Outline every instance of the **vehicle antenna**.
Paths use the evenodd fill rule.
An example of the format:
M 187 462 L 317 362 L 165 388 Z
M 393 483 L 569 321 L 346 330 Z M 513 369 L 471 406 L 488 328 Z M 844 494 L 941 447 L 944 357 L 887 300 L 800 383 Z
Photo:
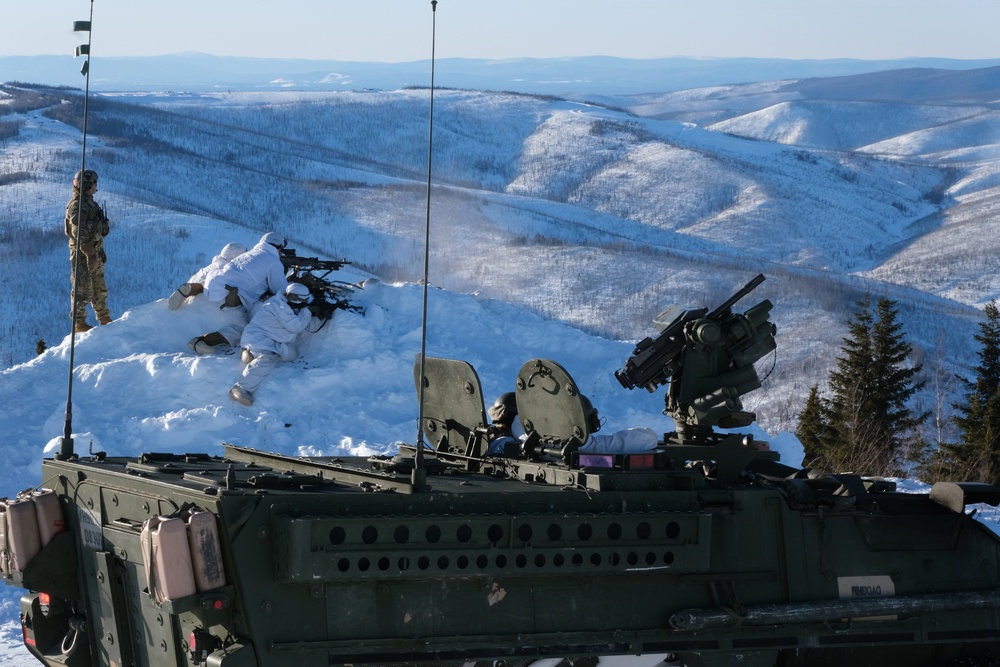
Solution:
M 68 386 L 64 428 L 64 432 L 59 451 L 55 458 L 59 460 L 68 460 L 75 456 L 72 435 L 72 400 L 73 374 L 75 362 L 75 319 L 80 271 L 80 235 L 82 226 L 83 188 L 85 180 L 83 175 L 86 169 L 86 151 L 88 123 L 90 58 L 92 38 L 92 25 L 94 1 L 91 0 L 89 20 L 83 21 L 75 21 L 73 25 L 74 32 L 87 32 L 87 43 L 77 46 L 74 52 L 74 57 L 87 56 L 80 72 L 86 79 L 83 116 L 81 163 L 79 185 L 80 190 L 77 203 L 77 221 L 73 263 L 75 273 L 71 298 L 71 329 Z
M 427 310 L 429 279 L 430 208 L 431 202 L 433 139 L 434 77 L 436 30 L 436 12 L 437 0 L 431 0 L 432 19 L 431 69 L 429 127 L 426 202 L 425 239 L 423 278 L 423 291 L 421 325 L 421 346 L 419 362 L 418 403 L 418 429 L 412 481 L 416 488 L 426 485 L 426 471 L 423 464 L 424 434 L 424 393 L 427 327 Z

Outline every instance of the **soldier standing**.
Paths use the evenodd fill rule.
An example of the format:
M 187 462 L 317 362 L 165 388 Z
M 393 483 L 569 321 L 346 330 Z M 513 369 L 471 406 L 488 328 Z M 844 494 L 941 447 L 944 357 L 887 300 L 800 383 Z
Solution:
M 100 325 L 108 324 L 113 320 L 107 305 L 108 294 L 104 276 L 106 259 L 103 240 L 110 230 L 108 218 L 93 198 L 97 190 L 98 174 L 90 169 L 77 172 L 73 181 L 73 195 L 66 208 L 64 230 L 69 242 L 71 265 L 71 285 L 76 292 L 75 305 L 73 314 L 74 332 L 81 333 L 93 328 L 87 321 L 86 305 L 91 304 Z

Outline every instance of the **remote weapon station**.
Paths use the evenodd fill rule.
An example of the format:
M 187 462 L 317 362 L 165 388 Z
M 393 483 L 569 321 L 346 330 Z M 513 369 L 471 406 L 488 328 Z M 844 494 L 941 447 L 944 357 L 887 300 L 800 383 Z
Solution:
M 687 310 L 666 322 L 657 337 L 643 340 L 616 375 L 624 386 L 654 390 L 667 383 L 666 410 L 678 425 L 653 450 L 631 454 L 596 453 L 585 444 L 600 422 L 568 372 L 553 360 L 530 359 L 511 382 L 526 437 L 518 448 L 490 455 L 491 432 L 476 371 L 464 361 L 428 358 L 415 366 L 415 388 L 423 393 L 424 447 L 402 447 L 396 457 L 305 459 L 226 446 L 223 455 L 148 453 L 135 459 L 65 453 L 42 464 L 46 489 L 5 504 L 3 577 L 8 584 L 29 589 L 20 606 L 25 645 L 45 666 L 265 667 L 490 661 L 524 664 L 538 658 L 662 654 L 688 665 L 944 665 L 1000 657 L 1000 540 L 963 511 L 967 503 L 999 498 L 993 486 L 938 483 L 929 494 L 897 494 L 891 482 L 849 474 L 823 474 L 784 466 L 767 446 L 745 435 L 716 433 L 714 426 L 747 425 L 754 416 L 741 408 L 740 395 L 760 385 L 753 364 L 775 348 L 767 300 L 738 315 L 731 307 L 764 279 L 760 275 L 717 309 Z

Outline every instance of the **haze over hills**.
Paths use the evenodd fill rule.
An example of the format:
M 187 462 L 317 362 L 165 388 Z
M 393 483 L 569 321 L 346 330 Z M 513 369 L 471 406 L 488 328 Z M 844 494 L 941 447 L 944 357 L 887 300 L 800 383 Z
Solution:
M 654 333 L 650 319 L 671 302 L 685 308 L 716 305 L 758 272 L 769 278 L 752 298 L 772 300 L 780 348 L 755 406 L 765 431 L 791 430 L 810 386 L 827 378 L 856 301 L 868 292 L 897 299 L 907 335 L 945 400 L 925 391 L 921 405 L 948 405 L 958 389 L 953 375 L 974 362 L 980 307 L 1000 292 L 994 273 L 996 174 L 992 120 L 999 69 L 966 71 L 912 70 L 810 80 L 781 80 L 641 95 L 596 95 L 590 100 L 454 89 L 436 91 L 433 166 L 431 280 L 436 287 L 498 299 L 599 336 L 630 342 Z M 279 230 L 304 252 L 353 260 L 361 270 L 386 280 L 419 280 L 423 246 L 429 91 L 412 90 L 327 92 L 99 93 L 91 101 L 88 165 L 101 172 L 101 195 L 116 225 L 109 242 L 109 280 L 114 313 L 164 297 L 207 259 L 203 246 L 220 246 L 242 231 Z M 70 177 L 79 166 L 81 102 L 78 91 L 7 87 L 4 100 L 0 229 L 4 284 L 34 284 L 32 292 L 8 291 L 0 297 L 0 358 L 9 366 L 31 358 L 37 338 L 58 342 L 65 331 L 65 247 L 60 228 Z M 473 336 L 489 325 L 469 324 Z
M 962 60 L 939 58 L 913 58 L 894 60 L 794 60 L 751 58 L 682 58 L 631 59 L 600 56 L 549 59 L 523 58 L 500 60 L 441 58 L 436 61 L 437 86 L 558 95 L 624 95 L 681 90 L 750 82 L 844 76 L 910 68 L 931 68 L 947 70 L 968 70 L 1000 65 L 1000 60 Z M 200 52 L 158 56 L 136 57 L 96 57 L 90 83 L 94 91 L 260 91 L 293 90 L 332 91 L 368 89 L 394 90 L 405 87 L 430 85 L 430 61 L 391 63 L 211 56 Z M 66 56 L 0 56 L 0 80 L 74 86 L 83 86 L 78 66 Z

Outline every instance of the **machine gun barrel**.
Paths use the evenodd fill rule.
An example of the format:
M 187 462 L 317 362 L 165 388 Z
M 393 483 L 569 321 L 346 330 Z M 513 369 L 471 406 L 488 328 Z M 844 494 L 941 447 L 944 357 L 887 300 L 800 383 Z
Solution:
M 280 259 L 283 265 L 286 269 L 291 269 L 297 271 L 325 271 L 330 272 L 339 270 L 345 266 L 352 263 L 347 260 L 322 260 L 317 257 L 303 257 L 297 255 L 295 249 L 290 248 L 286 248 L 281 251 Z
M 765 275 L 759 274 L 750 281 L 742 288 L 735 293 L 722 304 L 705 316 L 709 319 L 716 320 L 740 300 L 752 291 L 765 280 Z

